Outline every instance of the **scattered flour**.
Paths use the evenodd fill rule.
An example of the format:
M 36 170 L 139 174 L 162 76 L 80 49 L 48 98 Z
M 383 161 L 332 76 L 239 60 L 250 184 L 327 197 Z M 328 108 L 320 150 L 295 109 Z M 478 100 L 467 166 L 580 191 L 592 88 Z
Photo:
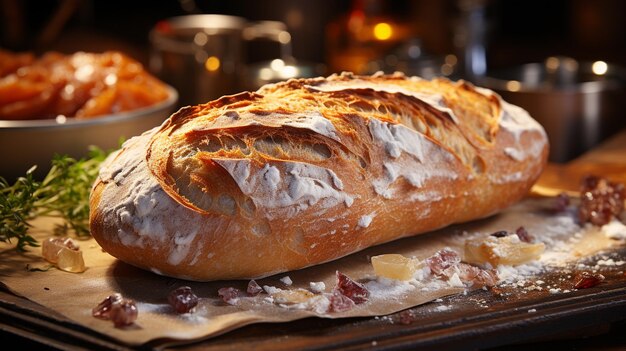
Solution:
M 436 311 L 440 312 L 445 311 L 452 309 L 452 306 L 450 305 L 441 305 L 436 307 L 435 306 L 435 311 Z

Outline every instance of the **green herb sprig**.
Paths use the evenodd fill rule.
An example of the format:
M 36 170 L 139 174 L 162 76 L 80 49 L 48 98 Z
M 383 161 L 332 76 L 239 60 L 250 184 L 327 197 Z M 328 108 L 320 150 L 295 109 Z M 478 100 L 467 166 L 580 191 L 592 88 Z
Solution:
M 39 246 L 36 240 L 27 233 L 30 226 L 29 221 L 38 216 L 45 216 L 62 217 L 65 221 L 54 229 L 55 234 L 64 234 L 72 232 L 79 237 L 89 236 L 89 196 L 92 185 L 98 174 L 100 165 L 111 152 L 92 146 L 89 150 L 88 156 L 77 160 L 66 155 L 55 155 L 51 163 L 51 168 L 45 177 L 40 181 L 34 177 L 35 166 L 28 170 L 25 176 L 19 178 L 11 186 L 4 178 L 0 177 L 0 241 L 7 242 L 17 240 L 17 249 L 24 252 L 27 246 L 35 247 Z

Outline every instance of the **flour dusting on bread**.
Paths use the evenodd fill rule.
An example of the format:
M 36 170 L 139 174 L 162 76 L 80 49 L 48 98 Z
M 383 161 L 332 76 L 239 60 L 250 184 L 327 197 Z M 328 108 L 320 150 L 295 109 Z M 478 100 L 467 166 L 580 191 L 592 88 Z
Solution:
M 113 200 L 114 193 L 103 193 L 101 202 L 110 202 L 113 205 L 101 207 L 104 220 L 117 226 L 117 231 L 107 232 L 107 239 L 118 242 L 124 246 L 146 249 L 155 244 L 167 245 L 170 249 L 165 259 L 170 264 L 175 265 L 180 263 L 193 249 L 192 242 L 201 229 L 201 220 L 197 214 L 189 214 L 169 197 L 155 180 L 150 176 L 145 160 L 145 149 L 150 137 L 156 130 L 156 128 L 149 132 L 126 141 L 122 149 L 114 154 L 104 163 L 100 171 L 100 179 L 112 182 L 115 186 L 125 190 L 125 196 L 121 201 Z M 175 228 L 182 228 L 181 223 L 188 223 L 193 221 L 197 223 L 189 230 L 180 231 Z M 163 222 L 163 216 L 172 216 L 171 221 Z
M 399 74 L 360 76 L 347 73 L 323 78 L 295 79 L 262 87 L 257 91 L 227 96 L 201 105 L 184 107 L 158 127 L 127 142 L 115 156 L 107 160 L 92 191 L 91 233 L 106 251 L 124 261 L 169 276 L 200 280 L 256 278 L 327 262 L 380 243 L 431 231 L 448 225 L 489 216 L 522 199 L 538 177 L 547 161 L 547 136 L 541 127 L 522 109 L 507 103 L 494 93 L 462 81 L 454 82 L 441 78 L 429 80 Z

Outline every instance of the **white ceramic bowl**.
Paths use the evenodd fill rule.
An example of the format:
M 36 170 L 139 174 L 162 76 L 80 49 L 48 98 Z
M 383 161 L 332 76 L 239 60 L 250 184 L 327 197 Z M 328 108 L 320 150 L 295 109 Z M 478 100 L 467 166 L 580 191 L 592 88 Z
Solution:
M 91 119 L 73 119 L 69 118 L 64 121 L 58 121 L 54 119 L 38 120 L 22 120 L 18 121 L 0 120 L 0 175 L 10 182 L 25 174 L 33 165 L 37 165 L 35 177 L 42 177 L 50 168 L 52 158 L 56 154 L 68 155 L 75 158 L 81 158 L 88 154 L 89 146 L 93 145 L 106 150 L 118 148 L 120 140 L 126 140 L 159 125 L 173 113 L 178 101 L 178 92 L 173 88 L 168 86 L 169 94 L 168 99 L 151 106 L 118 114 L 95 117 Z

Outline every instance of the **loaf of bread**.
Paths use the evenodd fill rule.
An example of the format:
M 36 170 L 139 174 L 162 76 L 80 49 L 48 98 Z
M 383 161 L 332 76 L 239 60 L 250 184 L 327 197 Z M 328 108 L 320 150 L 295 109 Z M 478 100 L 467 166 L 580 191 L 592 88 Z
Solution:
M 442 78 L 427 80 L 400 74 L 361 76 L 345 73 L 324 78 L 296 79 L 221 98 L 202 105 L 183 107 L 160 126 L 128 141 L 105 162 L 91 192 L 91 233 L 104 250 L 126 263 L 168 276 L 197 281 L 258 278 L 331 261 L 371 246 L 492 215 L 523 198 L 542 171 L 548 156 L 548 142 L 544 129 L 523 110 L 504 101 L 494 93 L 462 81 L 455 82 Z

